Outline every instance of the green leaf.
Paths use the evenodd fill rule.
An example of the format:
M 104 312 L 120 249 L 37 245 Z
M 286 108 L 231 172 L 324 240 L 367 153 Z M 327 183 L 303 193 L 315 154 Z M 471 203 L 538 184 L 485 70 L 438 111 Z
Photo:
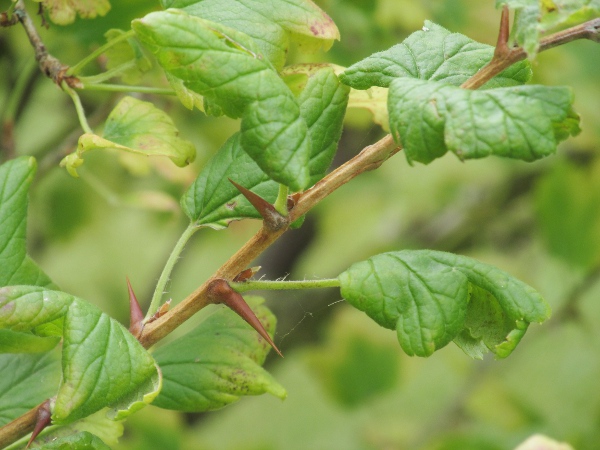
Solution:
M 136 394 L 129 407 L 137 409 L 140 396 L 149 403 L 160 388 L 159 374 L 151 356 L 123 326 L 89 303 L 65 293 L 32 286 L 12 286 L 0 288 L 0 328 L 16 331 L 29 331 L 40 325 L 63 318 L 63 338 L 62 377 L 52 415 L 53 423 L 65 424 L 89 415 L 106 406 L 119 405 L 120 409 L 127 408 L 119 402 Z
M 128 84 L 135 84 L 139 82 L 144 72 L 148 71 L 152 66 L 150 61 L 144 54 L 138 42 L 135 39 L 131 38 L 120 42 L 110 47 L 105 53 L 107 59 L 106 66 L 108 70 L 114 69 L 126 63 L 134 62 L 134 65 L 120 74 L 121 79 Z M 114 39 L 120 38 L 125 32 L 118 29 L 112 29 L 103 34 L 109 42 Z
M 587 167 L 578 167 L 565 162 L 553 166 L 552 170 L 539 181 L 535 190 L 535 202 L 538 227 L 545 243 L 551 253 L 561 258 L 572 266 L 588 269 L 600 263 L 600 164 L 596 163 Z
M 538 50 L 541 37 L 552 30 L 582 22 L 600 15 L 600 2 L 596 0 L 547 0 L 543 1 L 535 0 L 496 0 L 496 8 L 506 4 L 515 11 L 515 16 L 510 45 L 517 45 L 523 47 L 530 57 L 534 57 Z
M 578 122 L 571 106 L 573 100 L 572 91 L 566 87 L 548 87 L 533 85 L 475 91 L 462 89 L 437 82 L 403 78 L 393 82 L 390 87 L 388 105 L 392 132 L 397 142 L 402 142 L 408 160 L 426 164 L 442 156 L 449 150 L 463 160 L 495 155 L 528 161 L 532 161 L 553 154 L 559 141 L 579 132 Z
M 185 87 L 203 96 L 211 104 L 219 108 L 230 117 L 242 117 L 241 128 L 241 142 L 244 149 L 273 180 L 286 185 L 296 191 L 302 190 L 308 185 L 310 177 L 308 166 L 311 150 L 306 123 L 300 115 L 300 109 L 295 97 L 249 37 L 235 30 L 191 16 L 181 11 L 171 11 L 152 13 L 139 20 L 135 20 L 132 25 L 139 38 L 157 57 L 164 70 L 184 82 Z
M 87 151 L 99 148 L 115 149 L 147 156 L 167 156 L 178 166 L 182 167 L 195 160 L 195 148 L 191 142 L 178 137 L 179 132 L 170 117 L 151 103 L 139 100 L 132 97 L 125 97 L 117 105 L 109 115 L 104 128 L 103 137 L 94 134 L 86 133 L 79 138 L 77 150 L 64 158 L 61 162 L 61 166 L 65 166 L 71 175 L 77 176 L 76 168 L 83 164 L 82 154 Z
M 38 448 L 42 450 L 70 450 L 74 449 L 81 450 L 110 450 L 110 448 L 98 437 L 86 431 L 84 431 L 59 438 L 58 438 L 39 447 L 31 447 L 34 448 Z
M 18 332 L 10 330 L 0 329 L 0 353 L 28 353 L 45 352 L 50 350 L 56 346 L 60 340 L 60 337 L 52 336 L 38 336 L 32 333 L 26 332 Z
M 389 131 L 389 124 L 387 107 L 388 89 L 374 86 L 364 90 L 359 90 L 351 88 L 348 97 L 347 108 L 356 108 L 365 109 L 371 112 L 373 116 L 373 121 L 387 131 Z M 334 64 L 326 63 L 298 64 L 285 67 L 280 74 L 290 89 L 298 96 L 306 86 L 308 79 L 316 73 L 326 68 L 331 68 L 337 76 L 344 72 L 345 68 Z
M 160 0 L 163 8 L 180 8 L 192 15 L 211 21 L 219 23 L 248 35 L 255 41 L 260 51 L 276 68 L 281 69 L 285 62 L 290 42 L 298 42 L 304 50 L 315 50 L 322 46 L 325 50 L 330 48 L 334 40 L 340 40 L 339 31 L 331 18 L 311 1 L 307 0 L 293 0 L 279 1 L 275 3 L 258 0 Z
M 44 9 L 48 14 L 51 20 L 58 25 L 67 25 L 75 21 L 78 14 L 80 18 L 92 19 L 98 16 L 103 16 L 107 14 L 111 7 L 109 0 L 33 0 L 43 4 Z
M 271 180 L 243 150 L 240 141 L 240 133 L 235 133 L 208 162 L 194 182 L 183 196 L 181 200 L 182 208 L 185 213 L 196 226 L 208 226 L 218 230 L 225 227 L 232 221 L 247 218 L 262 218 L 258 212 L 229 180 L 229 178 L 259 195 L 270 202 L 274 202 L 278 193 L 278 183 Z
M 228 308 L 222 307 L 209 316 L 194 330 L 181 338 L 158 349 L 154 354 L 163 374 L 164 387 L 153 404 L 162 408 L 197 412 L 217 409 L 234 402 L 244 395 L 259 395 L 267 392 L 282 399 L 286 397 L 286 391 L 261 367 L 270 349 L 269 344 L 260 337 L 247 323 Z M 246 297 L 247 301 L 269 333 L 273 334 L 276 320 L 273 314 L 261 304 L 264 300 L 257 297 Z
M 28 195 L 28 190 L 33 180 L 37 165 L 34 158 L 22 156 L 0 165 L 0 216 L 2 220 L 0 224 L 0 259 L 2 263 L 0 267 L 0 286 L 4 286 L 16 284 L 26 284 L 48 286 L 52 284 L 50 280 L 35 264 L 26 254 L 26 238 Z
M 356 89 L 366 89 L 372 86 L 388 87 L 396 78 L 412 78 L 444 82 L 458 87 L 472 76 L 492 59 L 494 47 L 479 43 L 459 33 L 453 33 L 434 23 L 426 21 L 423 29 L 413 33 L 401 43 L 396 45 L 385 51 L 376 53 L 353 65 L 340 75 L 341 81 Z M 531 68 L 528 62 L 524 61 L 513 65 L 486 83 L 484 89 L 489 88 L 513 86 L 525 83 L 531 78 Z
M 312 151 L 309 164 L 311 178 L 310 185 L 314 184 L 324 176 L 332 161 L 336 151 L 338 142 L 341 136 L 346 108 L 350 89 L 346 86 L 340 84 L 337 76 L 331 68 L 323 68 L 308 77 L 306 85 L 298 97 L 301 115 L 307 123 Z
M 56 351 L 36 354 L 6 354 L 0 355 L 0 367 L 2 367 L 2 377 L 0 377 L 0 427 L 19 417 L 55 394 L 60 381 L 60 360 Z
M 408 355 L 428 356 L 458 337 L 458 345 L 471 357 L 480 357 L 483 352 L 490 350 L 499 358 L 507 357 L 523 335 L 528 323 L 545 321 L 549 316 L 549 307 L 539 294 L 529 286 L 494 267 L 463 256 L 427 250 L 384 253 L 355 264 L 339 276 L 342 296 L 351 304 L 368 315 L 383 327 L 396 330 L 398 339 L 403 349 Z

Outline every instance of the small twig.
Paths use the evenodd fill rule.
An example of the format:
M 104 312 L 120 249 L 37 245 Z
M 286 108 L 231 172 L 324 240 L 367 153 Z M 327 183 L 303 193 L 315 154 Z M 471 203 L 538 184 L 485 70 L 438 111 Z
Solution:
M 17 0 L 14 9 L 14 14 L 22 25 L 34 50 L 36 60 L 41 70 L 46 76 L 50 78 L 60 87 L 64 80 L 70 87 L 79 87 L 80 85 L 76 77 L 68 76 L 66 74 L 68 67 L 60 62 L 58 59 L 49 54 L 31 18 L 27 12 L 23 0 Z

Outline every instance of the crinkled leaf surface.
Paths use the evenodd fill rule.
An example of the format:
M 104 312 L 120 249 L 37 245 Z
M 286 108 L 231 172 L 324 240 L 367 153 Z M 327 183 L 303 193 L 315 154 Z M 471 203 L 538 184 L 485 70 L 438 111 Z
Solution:
M 311 150 L 307 126 L 300 114 L 300 108 L 293 94 L 278 75 L 274 68 L 261 54 L 255 43 L 246 35 L 230 28 L 189 15 L 182 11 L 171 10 L 150 14 L 132 24 L 139 38 L 156 56 L 164 70 L 182 81 L 187 88 L 199 94 L 230 117 L 242 117 L 241 128 L 241 142 L 244 149 L 272 179 L 297 191 L 304 189 L 309 184 L 310 176 L 308 166 Z
M 60 360 L 58 352 L 46 352 L 48 353 L 10 355 L 6 354 L 0 355 L 0 365 L 2 372 L 0 379 L 0 427 L 22 415 L 48 398 L 55 394 L 60 381 Z
M 185 411 L 205 411 L 219 408 L 236 401 L 243 395 L 259 395 L 267 392 L 282 399 L 286 397 L 286 390 L 261 367 L 270 349 L 269 344 L 264 340 L 242 319 L 226 307 L 220 307 L 217 311 L 210 315 L 193 331 L 173 342 L 156 350 L 154 356 L 162 371 L 164 383 L 162 391 L 153 404 L 163 408 Z M 256 297 L 245 297 L 267 331 L 272 335 L 275 327 L 276 317 L 262 304 L 263 299 Z
M 426 164 L 442 156 L 449 150 L 456 154 L 460 159 L 471 159 L 495 155 L 528 161 L 532 161 L 554 153 L 558 142 L 579 132 L 578 119 L 571 106 L 573 99 L 572 91 L 566 87 L 547 87 L 536 85 L 521 86 L 474 91 L 462 89 L 442 83 L 415 79 L 401 78 L 391 83 L 388 104 L 390 116 L 390 126 L 395 139 L 403 144 L 407 160 L 421 162 Z
M 191 142 L 178 137 L 179 133 L 172 120 L 165 112 L 155 107 L 152 103 L 139 100 L 132 97 L 125 97 L 117 105 L 110 114 L 106 122 L 102 138 L 94 134 L 86 133 L 79 138 L 77 150 L 73 153 L 65 157 L 61 163 L 73 176 L 77 176 L 76 168 L 83 164 L 82 156 L 84 152 L 99 148 L 109 148 L 149 156 L 167 156 L 178 166 L 182 167 L 195 160 L 195 148 Z
M 571 25 L 600 15 L 600 0 L 554 0 L 550 1 L 528 0 L 496 0 L 496 6 L 500 7 L 505 4 L 515 11 L 515 20 L 511 34 L 512 42 L 524 48 L 530 57 L 535 56 L 539 47 L 539 41 L 543 34 L 558 27 Z
M 139 43 L 132 38 L 121 41 L 109 48 L 105 53 L 107 59 L 106 66 L 107 69 L 114 69 L 124 64 L 131 63 L 131 67 L 120 74 L 121 79 L 126 83 L 131 84 L 135 84 L 139 82 L 144 72 L 148 71 L 151 67 L 151 62 L 144 54 Z M 125 32 L 118 29 L 111 29 L 104 34 L 108 42 L 114 39 L 119 39 Z
M 309 165 L 311 178 L 310 185 L 314 184 L 324 176 L 332 161 L 336 151 L 338 142 L 341 136 L 343 124 L 350 88 L 341 84 L 332 68 L 323 68 L 308 77 L 306 85 L 298 97 L 301 115 L 307 123 L 311 145 L 311 155 Z
M 348 100 L 347 107 L 365 109 L 372 113 L 374 122 L 381 126 L 384 130 L 389 131 L 389 127 L 387 105 L 388 89 L 375 86 L 367 89 L 359 90 L 351 88 L 348 95 Z M 285 67 L 280 74 L 290 89 L 297 95 L 306 87 L 309 77 L 326 68 L 331 68 L 337 76 L 344 72 L 345 68 L 338 65 L 327 63 L 313 63 L 311 64 L 297 64 Z
M 27 284 L 45 286 L 51 286 L 51 281 L 35 264 L 27 255 L 26 248 L 26 238 L 28 195 L 28 190 L 34 176 L 37 165 L 33 158 L 24 156 L 8 161 L 0 166 L 0 259 L 2 263 L 0 267 L 0 286 L 5 286 L 19 284 Z
M 339 276 L 342 296 L 355 307 L 363 311 L 383 327 L 396 330 L 398 339 L 404 351 L 409 355 L 428 356 L 462 334 L 465 339 L 456 342 L 472 357 L 480 357 L 483 352 L 490 350 L 498 357 L 506 357 L 514 348 L 524 333 L 528 323 L 545 321 L 549 316 L 549 307 L 539 294 L 529 286 L 497 268 L 466 257 L 443 252 L 419 250 L 384 253 L 355 264 Z
M 209 226 L 216 229 L 221 229 L 227 226 L 229 222 L 246 218 L 261 218 L 258 212 L 229 180 L 229 178 L 259 195 L 270 202 L 274 202 L 278 193 L 278 184 L 270 179 L 243 150 L 240 141 L 240 134 L 236 132 L 211 159 L 202 170 L 197 178 L 181 199 L 182 208 L 191 221 L 197 226 Z
M 62 379 L 53 409 L 52 421 L 58 424 L 71 422 L 91 414 L 106 406 L 117 404 L 123 398 L 135 392 L 146 401 L 150 402 L 160 388 L 159 374 L 151 356 L 123 326 L 92 305 L 69 294 L 33 286 L 8 286 L 0 289 L 0 328 L 18 331 L 29 331 L 41 325 L 63 318 Z M 137 397 L 132 408 L 139 407 Z
M 341 81 L 356 89 L 366 89 L 372 86 L 388 87 L 397 78 L 413 78 L 436 81 L 459 86 L 491 60 L 494 50 L 492 46 L 479 43 L 459 33 L 453 33 L 434 23 L 426 21 L 422 30 L 413 33 L 401 43 L 396 45 L 385 51 L 374 54 L 348 68 L 340 77 Z M 525 61 L 513 65 L 486 83 L 483 88 L 505 87 L 523 84 L 531 78 L 530 64 Z
M 279 0 L 267 2 L 262 0 L 160 0 L 164 8 L 180 8 L 192 15 L 208 20 L 219 23 L 242 32 L 254 39 L 262 54 L 278 69 L 283 67 L 287 54 L 290 41 L 295 41 L 308 50 L 323 47 L 327 49 L 332 46 L 333 40 L 340 40 L 339 32 L 335 24 L 328 15 L 309 0 Z
M 47 11 L 51 20 L 58 25 L 67 25 L 75 21 L 78 14 L 80 18 L 92 19 L 98 16 L 105 16 L 111 8 L 109 0 L 34 0 L 42 3 L 45 11 Z

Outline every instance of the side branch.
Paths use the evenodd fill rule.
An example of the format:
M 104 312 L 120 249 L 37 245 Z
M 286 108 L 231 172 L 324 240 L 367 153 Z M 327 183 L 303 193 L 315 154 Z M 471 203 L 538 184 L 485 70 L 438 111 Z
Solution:
M 34 50 L 36 60 L 42 72 L 59 86 L 64 81 L 71 87 L 81 87 L 77 77 L 66 76 L 66 72 L 69 67 L 63 64 L 56 58 L 49 54 L 34 24 L 25 7 L 23 0 L 18 0 L 14 7 L 14 14 L 22 25 Z

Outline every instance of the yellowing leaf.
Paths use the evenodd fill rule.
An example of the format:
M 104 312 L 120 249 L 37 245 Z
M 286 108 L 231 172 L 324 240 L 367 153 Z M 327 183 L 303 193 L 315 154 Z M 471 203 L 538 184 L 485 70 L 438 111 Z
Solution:
M 111 7 L 108 0 L 35 0 L 42 3 L 44 8 L 48 13 L 51 21 L 59 25 L 67 25 L 73 22 L 78 14 L 82 18 L 94 18 L 98 16 L 103 16 L 107 14 Z
M 98 148 L 110 148 L 148 156 L 167 156 L 177 165 L 181 167 L 187 165 L 195 159 L 195 149 L 192 143 L 178 137 L 178 131 L 170 117 L 150 103 L 138 100 L 132 97 L 125 97 L 115 108 L 108 117 L 102 137 L 89 133 L 82 135 L 79 139 L 77 150 L 63 159 L 60 165 L 66 167 L 71 175 L 77 176 L 76 168 L 83 164 L 82 156 L 84 152 Z

